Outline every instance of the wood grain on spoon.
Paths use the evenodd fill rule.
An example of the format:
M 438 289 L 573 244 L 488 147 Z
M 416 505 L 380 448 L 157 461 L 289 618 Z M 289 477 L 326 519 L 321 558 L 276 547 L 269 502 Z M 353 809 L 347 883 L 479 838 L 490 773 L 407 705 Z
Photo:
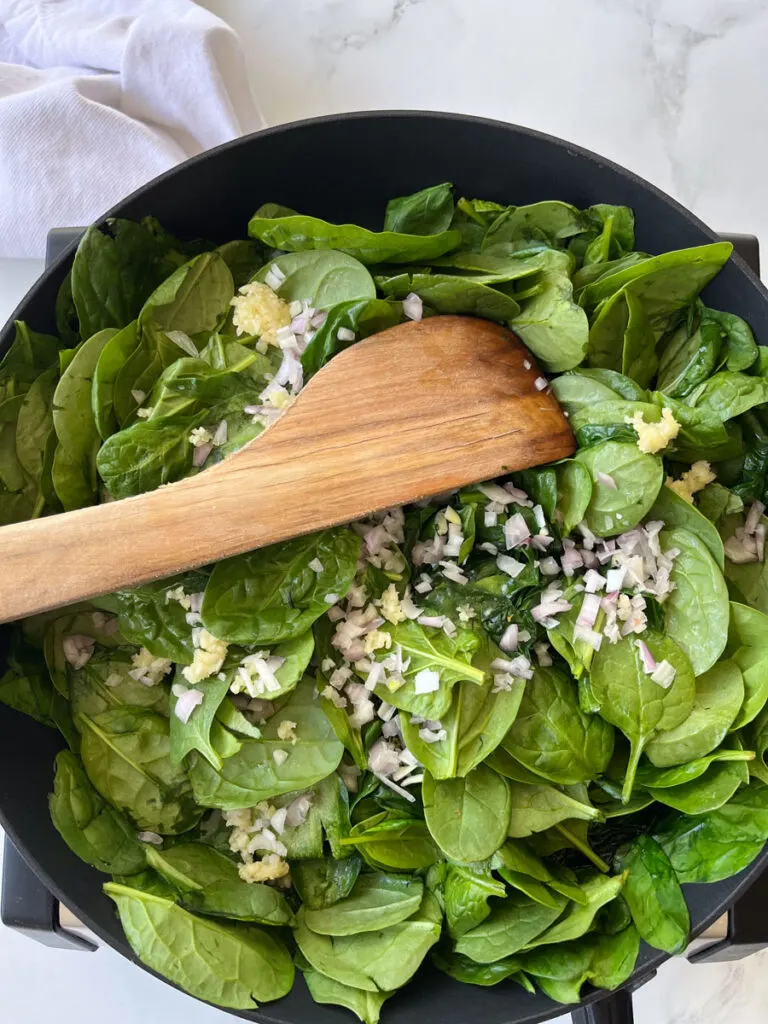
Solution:
M 441 316 L 394 327 L 347 349 L 316 374 L 283 416 L 255 441 L 206 472 L 140 496 L 0 528 L 0 622 L 158 578 L 331 525 L 349 522 L 374 511 L 568 456 L 574 451 L 576 441 L 552 392 L 535 387 L 541 375 L 530 354 L 510 331 L 489 321 L 455 316 Z

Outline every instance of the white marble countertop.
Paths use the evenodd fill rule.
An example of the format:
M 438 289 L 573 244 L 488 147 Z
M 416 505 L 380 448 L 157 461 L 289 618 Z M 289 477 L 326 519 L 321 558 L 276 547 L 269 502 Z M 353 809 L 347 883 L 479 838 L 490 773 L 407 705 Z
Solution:
M 768 245 L 768 190 L 766 186 L 768 83 L 765 67 L 768 0 L 536 0 L 281 0 L 207 0 L 202 4 L 224 17 L 243 36 L 254 93 L 269 123 L 352 109 L 411 108 L 460 111 L 507 120 L 567 138 L 618 161 L 668 191 L 718 231 L 755 233 Z M 16 1024 L 47 1024 L 55 1016 L 85 1024 L 133 1024 L 137 1021 L 222 1024 L 224 1016 L 171 990 L 106 949 L 88 956 L 47 949 L 0 927 L 3 1019 Z M 694 967 L 677 958 L 634 997 L 637 1024 L 765 1024 L 768 1012 L 768 953 L 737 963 Z M 0 261 L 0 321 L 4 320 L 42 266 L 34 261 Z

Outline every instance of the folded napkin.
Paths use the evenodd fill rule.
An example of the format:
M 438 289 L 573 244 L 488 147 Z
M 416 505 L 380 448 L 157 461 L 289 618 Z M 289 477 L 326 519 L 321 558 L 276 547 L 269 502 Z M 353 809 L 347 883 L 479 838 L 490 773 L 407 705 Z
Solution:
M 253 100 L 238 39 L 226 23 L 189 0 L 0 0 L 0 257 L 43 257 L 46 233 L 51 227 L 88 224 L 140 185 L 188 157 L 265 125 Z

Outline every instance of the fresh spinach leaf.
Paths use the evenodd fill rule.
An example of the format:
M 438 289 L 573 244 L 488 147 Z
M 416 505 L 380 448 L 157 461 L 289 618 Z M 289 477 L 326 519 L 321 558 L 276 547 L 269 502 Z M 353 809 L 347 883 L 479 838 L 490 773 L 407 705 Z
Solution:
M 316 970 L 344 984 L 365 989 L 370 992 L 391 991 L 400 987 L 410 979 L 429 950 L 439 940 L 442 915 L 435 897 L 426 890 L 419 910 L 408 920 L 385 928 L 356 935 L 334 936 L 318 935 L 307 927 L 304 910 L 299 910 L 293 935 L 301 952 Z
M 592 662 L 591 683 L 593 692 L 600 705 L 600 715 L 623 732 L 631 744 L 631 755 L 624 780 L 622 798 L 625 803 L 629 801 L 640 758 L 647 744 L 658 734 L 679 726 L 692 711 L 695 700 L 695 683 L 693 671 L 686 655 L 674 641 L 651 630 L 646 630 L 644 640 L 657 663 L 666 660 L 675 668 L 675 677 L 671 685 L 666 689 L 653 682 L 644 669 L 640 653 L 631 635 L 622 639 L 616 645 L 602 645 Z
M 687 501 L 666 485 L 661 487 L 655 502 L 648 515 L 650 519 L 663 521 L 667 528 L 681 528 L 694 535 L 705 545 L 721 572 L 723 571 L 724 563 L 723 543 L 715 526 L 691 502 Z
M 423 262 L 442 255 L 457 247 L 462 240 L 458 231 L 448 230 L 428 235 L 410 234 L 390 231 L 374 232 L 360 226 L 349 224 L 336 225 L 314 217 L 299 215 L 268 217 L 257 214 L 250 219 L 248 230 L 250 235 L 275 248 L 295 252 L 310 250 L 339 250 L 352 256 L 366 264 Z
M 598 821 L 602 819 L 601 811 L 591 805 L 585 795 L 579 792 L 580 787 L 575 786 L 569 787 L 564 791 L 553 785 L 542 783 L 519 783 L 511 787 L 512 795 L 510 820 L 508 834 L 511 838 L 520 839 L 556 826 L 565 821 L 581 820 L 588 821 Z
M 331 857 L 301 860 L 291 865 L 291 877 L 302 902 L 308 909 L 319 910 L 332 906 L 350 894 L 360 873 L 361 859 L 356 853 L 342 860 Z
M 219 772 L 201 758 L 197 758 L 190 771 L 190 777 L 196 800 L 200 805 L 230 810 L 251 806 L 282 794 L 309 788 L 336 770 L 344 750 L 314 695 L 314 683 L 307 677 L 290 695 L 279 711 L 270 718 L 262 730 L 262 738 L 258 740 L 244 740 L 240 751 L 225 760 Z M 296 745 L 280 739 L 277 732 L 284 721 L 295 722 Z M 279 765 L 273 755 L 278 750 L 288 753 L 287 759 Z
M 146 648 L 158 658 L 167 658 L 184 665 L 191 664 L 194 654 L 194 646 L 192 640 L 192 628 L 186 620 L 188 610 L 173 596 L 180 586 L 186 595 L 198 594 L 204 590 L 208 576 L 201 572 L 193 572 L 181 576 L 146 584 L 117 592 L 120 631 L 125 638 L 131 642 Z
M 521 311 L 510 323 L 511 328 L 516 332 L 548 373 L 556 373 L 575 368 L 584 358 L 589 340 L 589 330 L 587 318 L 582 308 L 573 301 L 573 289 L 569 274 L 570 260 L 567 254 L 549 251 L 547 255 L 547 263 L 540 273 L 540 291 L 521 304 Z
M 471 865 L 449 864 L 443 886 L 443 902 L 447 925 L 450 936 L 455 939 L 478 925 L 492 912 L 487 900 L 491 897 L 505 898 L 506 894 L 505 886 L 495 878 L 487 865 L 477 864 Z
M 717 364 L 722 342 L 720 328 L 715 322 L 706 320 L 699 309 L 693 306 L 685 322 L 677 328 L 666 342 L 660 359 L 657 390 L 673 397 L 682 398 L 711 376 Z
M 170 900 L 114 883 L 108 883 L 103 890 L 117 905 L 121 923 L 131 947 L 144 964 L 192 995 L 222 1007 L 237 1009 L 253 1009 L 257 1001 L 268 1001 L 280 998 L 292 989 L 294 970 L 289 953 L 280 941 L 267 932 L 243 923 L 227 923 L 191 914 Z
M 709 281 L 718 273 L 733 251 L 729 242 L 718 242 L 648 257 L 644 260 L 610 273 L 585 286 L 580 293 L 579 300 L 584 308 L 593 309 L 601 302 L 627 286 L 642 301 L 648 316 L 654 326 L 666 319 L 669 315 L 687 307 Z
M 85 665 L 78 669 L 70 669 L 68 674 L 70 699 L 74 717 L 83 714 L 92 717 L 106 711 L 121 707 L 147 708 L 167 717 L 169 709 L 167 688 L 163 683 L 149 687 L 131 677 L 130 673 L 133 668 L 132 655 L 136 652 L 131 648 L 121 648 L 106 650 L 98 648 Z
M 98 490 L 98 478 L 96 470 L 96 457 L 101 443 L 93 416 L 91 401 L 93 376 L 101 352 L 114 334 L 114 329 L 107 329 L 95 334 L 82 344 L 59 380 L 53 396 L 53 421 L 58 441 L 53 460 L 52 473 L 53 485 L 66 512 L 95 502 Z
M 116 390 L 116 386 L 120 370 L 139 346 L 138 322 L 134 320 L 110 337 L 100 352 L 93 374 L 91 396 L 92 412 L 100 439 L 105 440 L 120 429 L 124 422 L 118 416 Z M 126 395 L 122 408 L 127 411 L 138 404 L 133 395 Z
M 561 896 L 556 907 L 546 907 L 520 894 L 512 892 L 503 902 L 496 906 L 488 918 L 475 928 L 459 937 L 456 943 L 456 951 L 479 963 L 493 963 L 516 954 L 532 943 L 558 919 L 567 905 L 567 900 Z
M 584 713 L 580 708 L 575 684 L 559 669 L 537 667 L 531 680 L 527 683 L 518 714 L 502 745 L 506 751 L 532 771 L 554 782 L 565 784 L 580 783 L 601 774 L 607 766 L 613 751 L 614 734 L 607 722 L 596 716 Z
M 53 824 L 72 851 L 83 861 L 108 874 L 131 874 L 142 871 L 146 863 L 145 848 L 136 837 L 136 831 L 125 817 L 105 802 L 91 784 L 79 759 L 69 751 L 62 751 L 57 756 L 55 764 L 54 791 L 49 798 L 49 808 Z
M 762 405 L 768 401 L 768 380 L 737 372 L 723 371 L 714 375 L 688 396 L 688 400 L 699 412 L 723 422 L 745 413 L 756 406 Z
M 332 936 L 353 936 L 398 924 L 417 912 L 422 902 L 424 887 L 420 880 L 379 873 L 361 875 L 347 897 L 326 908 L 304 910 L 304 920 L 307 927 L 316 934 Z
M 229 642 L 265 645 L 302 635 L 331 604 L 326 598 L 335 594 L 337 600 L 345 595 L 354 575 L 360 548 L 360 538 L 346 527 L 335 527 L 217 563 L 206 587 L 202 610 L 203 624 L 215 635 Z M 324 568 L 316 573 L 308 564 L 318 559 Z
M 596 875 L 581 882 L 582 891 L 586 897 L 586 902 L 582 904 L 572 902 L 568 905 L 560 918 L 543 933 L 536 936 L 530 945 L 539 946 L 555 943 L 572 941 L 581 937 L 590 929 L 599 910 L 618 896 L 624 885 L 625 877 L 621 875 L 610 877 L 603 875 Z
M 108 219 L 103 227 L 91 226 L 84 234 L 75 253 L 71 274 L 71 292 L 82 338 L 86 338 L 106 328 L 123 328 L 138 315 L 143 303 L 151 293 L 184 259 L 180 245 L 149 217 L 138 223 L 123 219 Z
M 320 1004 L 340 1005 L 351 1011 L 365 1024 L 378 1024 L 382 1007 L 391 992 L 371 992 L 344 984 L 313 969 L 308 965 L 299 964 L 313 1000 Z
M 393 199 L 387 203 L 384 222 L 384 231 L 420 235 L 435 235 L 450 229 L 454 213 L 453 186 L 449 183 L 444 183 L 423 189 L 413 194 Z
M 509 978 L 516 980 L 515 976 L 520 972 L 520 961 L 514 957 L 506 958 L 490 964 L 479 964 L 460 954 L 443 950 L 437 950 L 432 953 L 432 962 L 444 973 L 462 983 L 478 985 L 486 987 L 495 985 Z
M 658 734 L 645 748 L 645 752 L 652 764 L 660 768 L 676 765 L 685 765 L 710 753 L 720 744 L 737 717 L 744 700 L 744 682 L 738 665 L 730 658 L 718 662 L 695 680 L 696 693 L 693 707 L 689 715 L 675 728 Z
M 478 685 L 486 681 L 484 669 L 473 666 L 470 661 L 480 645 L 479 638 L 467 631 L 458 632 L 456 637 L 448 638 L 442 630 L 422 626 L 414 621 L 406 621 L 394 626 L 386 625 L 381 630 L 392 636 L 392 650 L 399 646 L 404 657 L 411 661 L 402 674 L 404 685 L 391 689 L 385 684 L 378 684 L 375 691 L 380 697 L 402 710 L 431 719 L 439 719 L 449 710 L 454 686 L 463 680 Z M 415 677 L 422 670 L 438 671 L 439 685 L 437 690 L 422 694 L 415 692 Z
M 340 303 L 375 300 L 376 292 L 373 278 L 361 261 L 353 255 L 332 249 L 328 251 L 312 251 L 290 252 L 279 256 L 263 266 L 255 276 L 255 280 L 263 282 L 274 265 L 285 277 L 277 289 L 277 294 L 286 302 L 296 301 L 307 302 L 315 309 L 329 310 Z
M 429 867 L 441 859 L 441 854 L 434 842 L 423 820 L 398 817 L 397 812 L 384 811 L 353 826 L 349 838 L 341 840 L 341 844 L 355 846 L 372 869 L 384 871 L 396 870 L 410 872 Z
M 514 319 L 520 311 L 520 307 L 514 299 L 502 292 L 465 276 L 407 271 L 386 278 L 377 274 L 376 284 L 388 299 L 404 299 L 411 293 L 415 293 L 432 309 L 439 313 L 467 314 L 504 322 Z
M 665 631 L 687 654 L 695 675 L 700 675 L 714 665 L 725 648 L 730 610 L 726 585 L 721 573 L 704 542 L 691 532 L 680 527 L 660 533 L 660 543 L 665 554 L 675 549 L 679 552 L 673 562 L 670 579 L 674 587 L 663 603 Z
M 577 451 L 574 459 L 588 470 L 592 479 L 592 493 L 585 517 L 588 528 L 598 536 L 614 536 L 630 530 L 647 514 L 654 503 L 663 484 L 664 472 L 660 457 L 641 452 L 636 444 L 615 440 L 607 440 L 588 448 Z M 611 477 L 617 487 L 612 488 L 601 481 L 603 476 Z
M 331 307 L 325 320 L 309 342 L 301 357 L 305 382 L 333 357 L 356 342 L 400 323 L 403 318 L 402 304 L 374 298 L 339 302 Z M 339 334 L 351 331 L 355 334 L 354 340 L 339 339 Z
M 425 773 L 422 792 L 426 822 L 432 836 L 448 858 L 461 863 L 467 863 L 488 859 L 504 843 L 507 834 L 511 804 L 510 787 L 505 779 L 486 766 L 481 764 L 462 779 L 434 780 L 429 773 Z
M 690 917 L 682 890 L 672 867 L 665 853 L 650 835 L 636 837 L 631 844 L 619 851 L 616 860 L 617 870 L 628 872 L 623 896 L 629 906 L 634 923 L 642 938 L 652 946 L 672 954 L 679 952 L 687 945 L 690 929 Z
M 101 796 L 117 809 L 126 813 L 140 828 L 170 835 L 181 833 L 192 827 L 202 815 L 202 808 L 195 805 L 186 773 L 172 765 L 169 755 L 170 749 L 169 724 L 165 718 L 151 711 L 129 708 L 118 708 L 91 717 L 81 714 L 75 722 L 82 735 L 81 757 L 89 779 Z
M 746 785 L 750 779 L 745 757 L 743 761 L 717 761 L 700 777 L 684 784 L 663 789 L 648 789 L 651 794 L 658 802 L 690 815 L 700 814 L 717 810 L 733 797 L 742 784 Z M 753 757 L 753 752 L 742 752 Z
M 768 699 L 768 618 L 760 611 L 732 602 L 729 627 L 727 652 L 741 671 L 744 687 L 744 701 L 730 731 L 736 731 L 749 723 L 759 714 Z
M 262 883 L 251 883 L 241 880 L 234 862 L 209 846 L 194 842 L 183 842 L 165 849 L 147 848 L 147 861 L 179 894 L 180 901 L 188 910 L 208 915 L 277 926 L 290 924 L 293 915 L 284 896 L 276 889 Z
M 567 240 L 587 229 L 589 225 L 587 217 L 575 207 L 559 201 L 545 201 L 518 207 L 509 207 L 499 214 L 488 229 L 483 242 L 483 249 L 502 244 L 512 245 L 520 249 L 536 243 L 552 247 L 567 244 Z
M 187 755 L 197 750 L 215 770 L 222 770 L 223 758 L 213 743 L 212 730 L 219 707 L 225 699 L 233 680 L 234 672 L 230 671 L 205 680 L 198 686 L 203 695 L 202 703 L 196 707 L 187 721 L 183 722 L 175 712 L 179 697 L 171 695 L 170 734 L 170 757 L 172 765 L 179 766 L 183 764 Z

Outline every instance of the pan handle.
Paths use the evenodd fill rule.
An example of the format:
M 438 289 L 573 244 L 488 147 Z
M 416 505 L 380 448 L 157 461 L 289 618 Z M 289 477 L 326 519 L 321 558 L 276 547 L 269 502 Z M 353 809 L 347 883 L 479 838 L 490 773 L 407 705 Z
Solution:
M 578 1008 L 572 1012 L 572 1024 L 633 1024 L 632 994 L 626 988 L 609 994 L 586 1006 Z
M 66 949 L 82 951 L 94 951 L 97 947 L 84 937 L 64 929 L 60 922 L 60 904 L 24 860 L 10 840 L 6 835 L 4 848 L 2 870 L 2 892 L 0 898 L 0 922 L 44 945 Z

